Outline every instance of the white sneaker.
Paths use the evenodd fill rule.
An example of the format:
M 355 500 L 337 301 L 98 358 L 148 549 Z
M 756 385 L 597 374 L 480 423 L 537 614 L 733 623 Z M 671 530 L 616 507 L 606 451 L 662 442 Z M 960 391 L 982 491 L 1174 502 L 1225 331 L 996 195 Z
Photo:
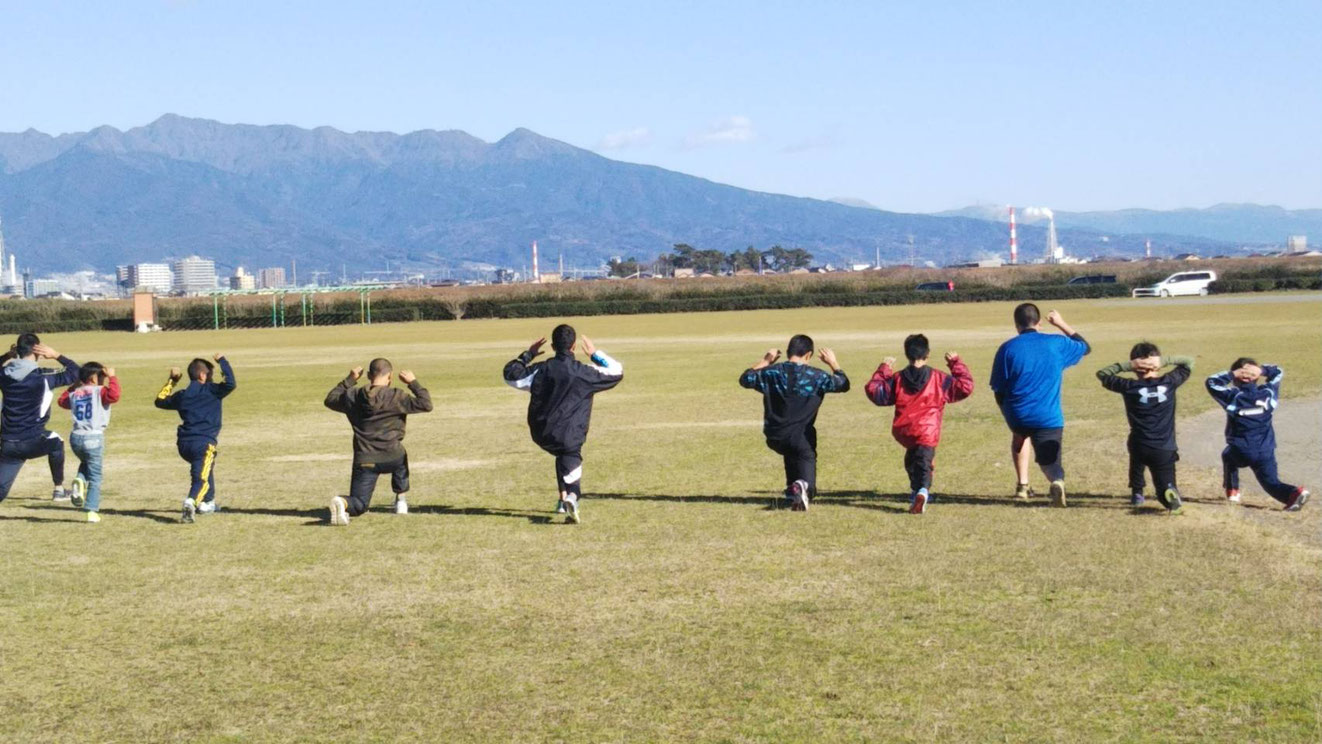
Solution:
M 85 496 L 87 489 L 86 479 L 81 474 L 77 474 L 73 480 L 70 487 L 67 492 L 71 505 L 77 508 L 81 508 L 85 501 Z
M 565 499 L 562 503 L 565 509 L 566 517 L 566 523 L 579 524 L 581 521 L 579 511 L 578 499 L 570 497 Z
M 407 501 L 403 494 L 397 494 L 394 504 L 394 510 L 396 514 L 408 514 L 409 510 Z
M 347 509 L 348 507 L 347 500 L 340 496 L 332 497 L 330 504 L 330 524 L 333 526 L 347 526 L 350 520 Z
M 189 497 L 183 501 L 181 519 L 181 523 L 194 523 L 197 510 L 196 504 L 193 498 Z
M 212 501 L 204 501 L 197 505 L 197 513 L 207 514 L 214 513 L 220 510 L 220 508 L 214 500 Z
M 808 512 L 810 506 L 809 489 L 808 481 L 800 479 L 795 481 L 797 502 L 796 506 L 797 510 Z

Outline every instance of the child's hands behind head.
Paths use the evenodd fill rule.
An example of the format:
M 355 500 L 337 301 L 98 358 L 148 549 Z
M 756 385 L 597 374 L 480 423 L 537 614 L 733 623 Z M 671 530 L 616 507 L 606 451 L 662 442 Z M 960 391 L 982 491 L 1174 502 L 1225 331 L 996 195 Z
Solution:
M 1250 383 L 1256 381 L 1262 374 L 1262 368 L 1255 364 L 1247 364 L 1232 373 L 1237 381 L 1243 383 Z

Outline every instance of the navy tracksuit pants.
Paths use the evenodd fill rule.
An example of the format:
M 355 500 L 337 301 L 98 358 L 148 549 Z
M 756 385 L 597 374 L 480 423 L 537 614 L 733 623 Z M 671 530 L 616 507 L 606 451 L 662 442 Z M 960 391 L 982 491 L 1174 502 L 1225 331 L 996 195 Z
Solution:
M 1250 468 L 1261 486 L 1272 498 L 1284 504 L 1289 502 L 1298 487 L 1281 481 L 1278 474 L 1278 468 L 1274 450 L 1262 452 L 1247 452 L 1230 444 L 1222 452 L 1223 472 L 1223 486 L 1227 489 L 1239 489 L 1239 469 L 1245 467 Z
M 63 484 L 65 458 L 64 443 L 57 433 L 46 431 L 43 436 L 24 440 L 6 440 L 0 443 L 0 502 L 7 497 L 24 463 L 28 460 L 47 457 L 53 484 Z
M 191 482 L 189 496 L 196 503 L 210 502 L 215 500 L 215 478 L 214 467 L 217 454 L 217 445 L 214 441 L 203 438 L 178 439 L 177 448 L 180 457 L 189 463 Z

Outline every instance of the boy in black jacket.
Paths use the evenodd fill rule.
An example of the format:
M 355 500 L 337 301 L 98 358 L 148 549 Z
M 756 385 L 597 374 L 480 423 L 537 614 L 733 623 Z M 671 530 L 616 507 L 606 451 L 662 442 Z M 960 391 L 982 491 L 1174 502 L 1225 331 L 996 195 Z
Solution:
M 1176 482 L 1176 464 L 1179 459 L 1175 434 L 1176 390 L 1191 377 L 1194 360 L 1190 357 L 1173 356 L 1163 360 L 1158 347 L 1150 342 L 1141 342 L 1132 348 L 1129 362 L 1113 364 L 1098 371 L 1097 376 L 1104 388 L 1123 395 L 1130 431 L 1127 447 L 1129 454 L 1129 483 L 1131 490 L 1131 505 L 1140 506 L 1144 503 L 1145 468 L 1150 471 L 1158 500 L 1172 513 L 1178 513 L 1182 505 Z M 1135 379 L 1120 376 L 1122 372 L 1132 372 L 1136 375 Z M 1173 369 L 1165 374 L 1160 372 L 1166 365 L 1173 365 Z
M 364 368 L 356 367 L 329 392 L 324 402 L 327 408 L 345 414 L 353 430 L 353 472 L 348 499 L 336 495 L 330 503 L 331 525 L 348 526 L 350 518 L 366 513 L 380 474 L 390 473 L 392 490 L 396 494 L 395 509 L 396 514 L 408 514 L 408 507 L 405 495 L 409 489 L 409 473 L 408 457 L 403 445 L 407 414 L 433 411 L 433 405 L 428 392 L 410 370 L 402 370 L 398 378 L 408 386 L 408 392 L 391 387 L 393 368 L 389 360 L 378 358 L 371 361 L 368 368 L 369 386 L 356 387 Z
M 214 381 L 215 365 L 204 359 L 198 358 L 189 363 L 187 370 L 190 381 L 186 387 L 176 391 L 175 387 L 183 377 L 178 367 L 171 368 L 168 379 L 155 400 L 155 406 L 161 409 L 178 411 L 181 423 L 177 430 L 177 449 L 180 456 L 190 464 L 191 487 L 188 496 L 184 499 L 181 522 L 192 523 L 197 513 L 211 513 L 216 511 L 214 465 L 222 422 L 222 400 L 236 389 L 236 380 L 231 365 L 223 354 L 218 353 L 213 357 L 220 367 L 225 379 L 219 382 Z
M 617 386 L 623 380 L 623 366 L 599 349 L 585 336 L 579 338 L 572 326 L 561 324 L 554 329 L 551 339 L 554 358 L 532 365 L 532 360 L 538 356 L 546 339 L 540 339 L 504 367 L 503 376 L 509 386 L 531 392 L 527 420 L 533 441 L 550 454 L 554 455 L 559 496 L 557 512 L 566 512 L 568 522 L 579 523 L 579 502 L 581 494 L 582 450 L 589 428 L 593 395 Z M 573 351 L 580 340 L 584 352 L 594 364 L 590 365 L 575 360 Z
M 758 390 L 764 397 L 764 433 L 768 447 L 783 457 L 786 482 L 785 496 L 792 510 L 806 511 L 816 490 L 817 433 L 815 427 L 817 412 L 825 395 L 829 393 L 844 393 L 850 389 L 850 381 L 840 367 L 833 351 L 825 347 L 821 352 L 821 359 L 831 368 L 831 372 L 808 366 L 814 354 L 813 339 L 800 333 L 791 338 L 787 348 L 788 361 L 775 365 L 782 353 L 777 349 L 769 350 L 759 362 L 741 374 L 739 384 L 744 388 Z

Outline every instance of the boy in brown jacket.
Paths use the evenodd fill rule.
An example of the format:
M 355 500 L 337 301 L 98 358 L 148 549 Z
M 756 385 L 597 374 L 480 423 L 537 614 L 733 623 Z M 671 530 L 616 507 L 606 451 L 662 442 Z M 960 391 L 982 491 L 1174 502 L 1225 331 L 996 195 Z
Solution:
M 332 525 L 347 526 L 350 517 L 364 514 L 368 509 L 379 475 L 390 472 L 392 489 L 396 495 L 395 510 L 397 514 L 406 514 L 408 510 L 405 494 L 409 489 L 409 470 L 407 454 L 402 444 L 408 414 L 430 412 L 433 406 L 428 392 L 410 371 L 402 369 L 398 378 L 409 387 L 407 391 L 391 387 L 393 369 L 389 360 L 378 358 L 371 361 L 368 370 L 369 384 L 363 388 L 356 385 L 363 373 L 363 367 L 356 367 L 329 392 L 325 400 L 326 407 L 346 415 L 353 430 L 353 469 L 349 497 L 335 496 L 330 504 L 330 520 Z

